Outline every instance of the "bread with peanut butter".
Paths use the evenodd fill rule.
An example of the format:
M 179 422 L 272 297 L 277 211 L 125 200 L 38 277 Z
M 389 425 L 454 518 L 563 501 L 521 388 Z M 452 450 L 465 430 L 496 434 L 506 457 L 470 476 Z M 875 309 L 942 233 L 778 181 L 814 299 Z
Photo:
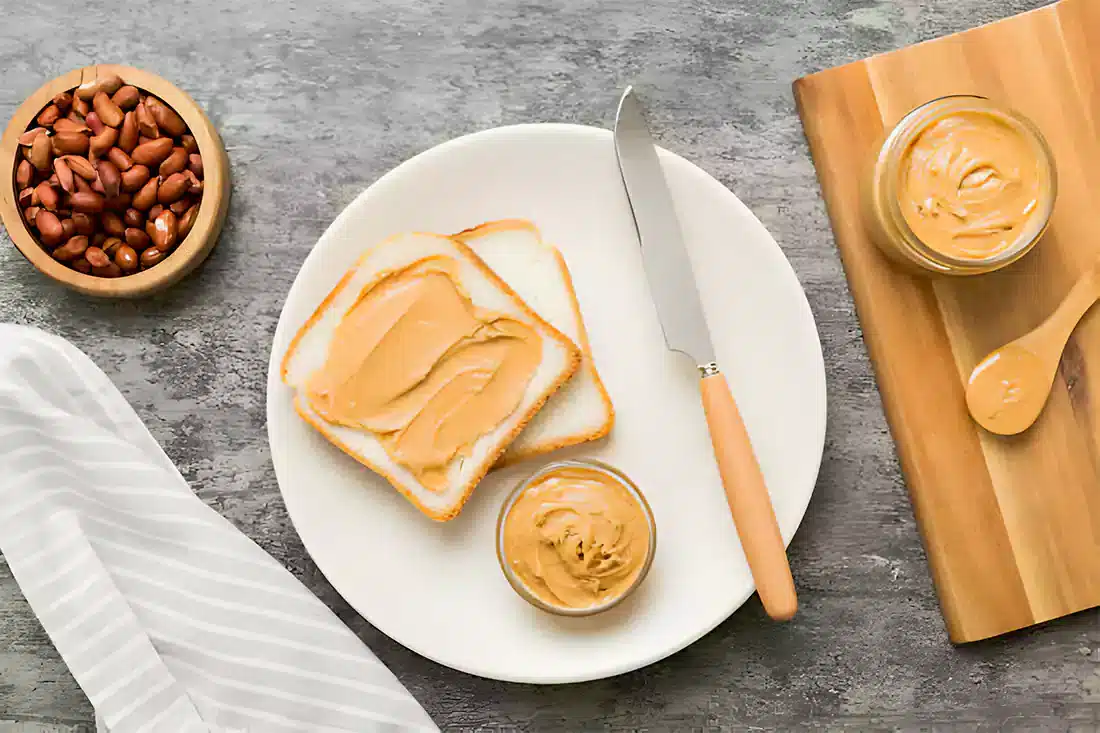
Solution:
M 441 522 L 455 517 L 485 474 L 548 399 L 579 367 L 582 352 L 572 341 L 540 317 L 462 241 L 437 234 L 411 233 L 394 236 L 369 249 L 337 284 L 295 336 L 282 362 L 282 379 L 295 390 L 294 403 L 299 415 L 339 448 L 386 479 L 426 515 Z
M 501 463 L 507 463 L 542 454 L 564 447 L 598 439 L 609 433 L 614 421 L 614 411 L 611 400 L 596 368 L 578 301 L 566 262 L 557 248 L 543 241 L 538 228 L 528 220 L 501 220 L 486 223 L 453 235 L 468 246 L 536 312 L 579 346 L 582 352 L 582 365 L 530 422 L 502 456 Z

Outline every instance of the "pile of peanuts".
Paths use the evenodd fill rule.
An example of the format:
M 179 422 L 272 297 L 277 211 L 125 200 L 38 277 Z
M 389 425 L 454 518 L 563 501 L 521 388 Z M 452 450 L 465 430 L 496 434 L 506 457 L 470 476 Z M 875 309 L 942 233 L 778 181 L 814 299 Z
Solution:
M 118 76 L 99 78 L 56 96 L 19 140 L 20 149 L 14 173 L 18 202 L 26 222 L 39 243 L 58 261 L 80 272 L 103 277 L 120 277 L 153 267 L 165 259 L 189 233 L 197 217 L 203 191 L 203 164 L 196 142 L 181 117 L 161 100 L 127 84 Z

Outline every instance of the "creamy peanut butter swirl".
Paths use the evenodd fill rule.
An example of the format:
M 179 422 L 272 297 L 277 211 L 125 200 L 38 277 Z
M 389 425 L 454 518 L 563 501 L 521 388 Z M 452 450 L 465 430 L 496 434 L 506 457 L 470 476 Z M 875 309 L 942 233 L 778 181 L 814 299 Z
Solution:
M 457 283 L 457 263 L 449 257 L 434 256 L 400 269 L 365 287 L 336 329 L 324 366 L 309 378 L 305 393 L 312 407 L 326 422 L 376 433 L 390 458 L 413 473 L 419 482 L 435 492 L 447 488 L 447 469 L 456 458 L 469 456 L 476 442 L 504 422 L 519 406 L 542 357 L 541 335 L 532 327 L 509 316 L 478 308 Z
M 525 489 L 513 504 L 504 521 L 502 544 L 505 560 L 527 588 L 546 604 L 566 608 L 586 608 L 610 601 L 630 588 L 645 565 L 651 545 L 651 532 L 645 511 L 637 498 L 611 474 L 594 468 L 578 466 L 564 466 L 547 472 Z
M 1050 184 L 1047 172 L 1031 139 L 1006 118 L 992 111 L 953 111 L 930 122 L 915 136 L 902 156 L 899 174 L 898 197 L 903 215 L 915 235 L 929 248 L 949 257 L 965 260 L 982 260 L 1009 249 L 1038 213 L 1039 204 Z

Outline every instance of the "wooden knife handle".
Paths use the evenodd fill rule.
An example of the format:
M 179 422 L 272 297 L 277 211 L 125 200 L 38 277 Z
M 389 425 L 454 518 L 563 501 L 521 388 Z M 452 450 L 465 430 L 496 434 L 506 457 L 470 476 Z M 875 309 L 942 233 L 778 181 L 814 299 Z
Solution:
M 712 371 L 701 379 L 702 401 L 717 463 L 733 519 L 762 604 L 770 617 L 778 621 L 788 621 L 797 611 L 797 598 L 792 576 L 778 524 L 762 474 L 741 416 L 723 374 Z

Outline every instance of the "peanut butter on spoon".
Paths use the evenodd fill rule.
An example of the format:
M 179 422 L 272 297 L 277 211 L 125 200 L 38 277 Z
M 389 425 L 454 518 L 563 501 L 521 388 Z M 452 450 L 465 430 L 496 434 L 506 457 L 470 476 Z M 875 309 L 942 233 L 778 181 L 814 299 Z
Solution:
M 990 432 L 1002 435 L 1018 434 L 1030 427 L 1039 416 L 1048 398 L 1064 346 L 1079 321 L 1100 296 L 1100 261 L 1082 275 L 1056 310 L 1036 329 L 996 350 L 980 361 L 969 377 L 965 394 L 968 410 L 976 422 Z

